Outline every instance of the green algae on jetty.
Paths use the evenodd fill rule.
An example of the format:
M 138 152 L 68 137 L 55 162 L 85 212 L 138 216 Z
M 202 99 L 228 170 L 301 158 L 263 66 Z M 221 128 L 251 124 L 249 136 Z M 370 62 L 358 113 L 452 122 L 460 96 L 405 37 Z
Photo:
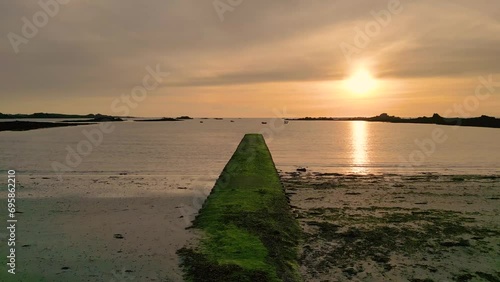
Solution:
M 202 237 L 196 248 L 184 248 L 178 251 L 183 260 L 182 265 L 186 273 L 185 278 L 189 281 L 302 281 L 298 273 L 297 252 L 301 230 L 291 212 L 289 204 L 268 148 L 262 135 L 247 133 L 223 171 L 193 224 L 193 228 L 202 229 Z

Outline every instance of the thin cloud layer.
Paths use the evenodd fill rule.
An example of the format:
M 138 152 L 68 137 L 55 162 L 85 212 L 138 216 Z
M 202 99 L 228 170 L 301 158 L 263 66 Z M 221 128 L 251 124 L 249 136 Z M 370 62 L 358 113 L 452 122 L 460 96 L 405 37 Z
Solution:
M 358 30 L 365 32 L 367 24 L 377 22 L 373 14 L 387 9 L 392 1 L 328 1 L 324 0 L 254 1 L 246 0 L 226 13 L 222 22 L 211 0 L 201 1 L 160 0 L 142 1 L 120 0 L 100 1 L 73 0 L 59 6 L 59 11 L 26 43 L 20 44 L 16 54 L 7 34 L 14 33 L 22 37 L 23 16 L 30 20 L 41 8 L 37 1 L 5 1 L 0 4 L 0 31 L 4 36 L 0 46 L 1 74 L 0 78 L 1 112 L 53 111 L 82 113 L 95 112 L 111 113 L 110 101 L 131 90 L 144 76 L 146 66 L 159 65 L 172 75 L 131 114 L 147 116 L 159 116 L 180 114 L 237 116 L 242 112 L 235 109 L 215 110 L 200 103 L 200 97 L 213 97 L 203 100 L 225 104 L 240 101 L 253 111 L 244 111 L 246 116 L 270 116 L 274 107 L 289 105 L 300 115 L 369 115 L 387 110 L 388 104 L 398 114 L 409 116 L 442 110 L 474 92 L 477 76 L 500 75 L 500 65 L 496 61 L 500 54 L 500 3 L 496 1 L 461 1 L 400 0 L 401 12 L 392 15 L 388 24 L 384 26 L 361 48 L 348 61 L 338 45 L 345 43 L 355 46 Z M 372 103 L 355 100 L 339 86 L 358 64 L 368 64 L 374 75 L 385 83 L 380 93 L 366 99 L 388 100 L 373 109 Z M 412 108 L 412 94 L 440 96 L 438 104 L 433 99 L 419 109 Z M 500 116 L 497 94 L 478 110 L 484 113 Z M 447 88 L 438 83 L 440 79 L 471 82 L 458 89 L 451 85 Z M 269 96 L 280 97 L 278 102 Z M 303 97 L 311 98 L 304 104 Z M 393 104 L 395 94 L 398 102 Z

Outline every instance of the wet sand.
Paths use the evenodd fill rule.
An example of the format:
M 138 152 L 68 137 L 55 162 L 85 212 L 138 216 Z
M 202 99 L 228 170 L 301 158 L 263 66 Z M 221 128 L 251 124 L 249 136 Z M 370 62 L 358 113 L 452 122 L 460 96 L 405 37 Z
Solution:
M 352 175 L 287 172 L 281 172 L 282 181 L 291 200 L 291 204 L 305 234 L 301 252 L 301 272 L 306 281 L 500 281 L 500 176 L 460 176 L 429 174 L 402 176 L 388 174 L 376 175 Z
M 280 174 L 295 213 L 305 233 L 300 256 L 301 272 L 306 281 L 498 281 L 500 261 L 500 176 L 452 176 L 429 174 L 402 177 L 395 175 L 349 175 L 289 172 Z M 198 208 L 213 185 L 215 178 L 207 177 L 204 183 L 192 183 L 187 177 L 120 175 L 68 175 L 62 183 L 55 176 L 18 174 L 18 221 L 18 279 L 25 274 L 37 274 L 49 281 L 182 281 L 178 257 L 175 252 L 193 238 L 195 230 L 185 230 Z M 1 244 L 0 251 L 6 253 L 6 244 Z M 7 234 L 0 233 L 3 240 Z
M 18 175 L 18 201 L 17 250 L 18 254 L 16 278 L 29 280 L 35 277 L 42 277 L 49 281 L 182 281 L 182 273 L 178 266 L 179 260 L 176 252 L 195 236 L 193 231 L 185 230 L 194 214 L 193 202 L 202 201 L 204 192 L 195 191 L 195 186 L 203 183 L 190 184 L 184 177 L 167 176 L 154 176 L 102 175 L 98 176 L 80 175 L 66 176 L 64 182 L 57 181 L 57 177 L 36 175 L 24 176 Z M 6 245 L 1 244 L 0 251 L 7 254 Z M 205 186 L 209 187 L 212 180 L 208 178 Z M 2 239 L 8 234 L 1 233 Z

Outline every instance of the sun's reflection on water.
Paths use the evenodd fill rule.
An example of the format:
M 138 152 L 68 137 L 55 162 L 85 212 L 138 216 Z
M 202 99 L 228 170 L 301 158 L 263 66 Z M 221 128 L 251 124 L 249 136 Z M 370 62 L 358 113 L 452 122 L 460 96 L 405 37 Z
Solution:
M 363 121 L 351 121 L 351 131 L 352 161 L 351 165 L 354 173 L 368 173 L 367 165 L 369 164 L 369 156 L 367 150 L 367 123 Z

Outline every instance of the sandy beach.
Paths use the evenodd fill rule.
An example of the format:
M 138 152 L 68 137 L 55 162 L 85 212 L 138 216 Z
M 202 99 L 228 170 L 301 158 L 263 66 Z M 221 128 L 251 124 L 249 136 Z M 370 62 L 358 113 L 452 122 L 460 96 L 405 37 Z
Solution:
M 391 174 L 369 175 L 353 175 L 287 172 L 282 172 L 281 176 L 295 213 L 305 233 L 301 254 L 301 272 L 306 281 L 499 281 L 500 277 L 500 176 L 468 176 L 425 174 L 401 176 Z
M 500 260 L 500 221 L 499 216 L 500 176 L 460 176 L 424 174 L 414 176 L 382 175 L 353 175 L 283 172 L 281 176 L 295 213 L 306 234 L 301 253 L 301 272 L 306 281 L 498 281 Z M 61 184 L 56 177 L 33 175 L 18 177 L 19 189 L 19 255 L 18 264 L 20 275 L 37 274 L 49 281 L 68 281 L 78 276 L 78 281 L 183 281 L 175 252 L 193 238 L 193 230 L 185 230 L 186 225 L 181 206 L 192 206 L 196 188 L 184 179 L 160 176 L 102 175 L 98 176 L 74 175 Z M 212 179 L 207 179 L 205 187 L 209 187 Z
M 182 281 L 182 276 L 176 251 L 194 237 L 193 232 L 185 229 L 194 212 L 193 205 L 194 201 L 199 201 L 203 192 L 193 190 L 204 183 L 189 184 L 185 177 L 113 175 L 68 175 L 62 183 L 55 176 L 26 175 L 18 177 L 18 228 L 17 249 L 18 253 L 16 278 L 26 281 L 79 281 Z M 0 252 L 7 253 L 6 245 L 2 244 Z M 207 179 L 207 188 L 214 179 Z
M 500 176 L 461 176 L 430 174 L 400 176 L 391 174 L 363 175 L 281 172 L 281 179 L 291 200 L 292 208 L 305 233 L 300 255 L 301 271 L 306 281 L 498 281 L 500 260 Z M 201 201 L 199 186 L 205 187 L 204 193 L 208 193 L 215 179 L 207 176 L 204 183 L 191 183 L 184 177 L 121 175 L 68 175 L 62 183 L 55 176 L 26 175 L 18 177 L 19 193 L 18 265 L 19 277 L 43 277 L 47 281 L 183 281 L 176 251 L 193 239 L 194 231 L 185 229 L 195 213 L 195 209 L 181 207 L 193 207 L 193 201 Z

